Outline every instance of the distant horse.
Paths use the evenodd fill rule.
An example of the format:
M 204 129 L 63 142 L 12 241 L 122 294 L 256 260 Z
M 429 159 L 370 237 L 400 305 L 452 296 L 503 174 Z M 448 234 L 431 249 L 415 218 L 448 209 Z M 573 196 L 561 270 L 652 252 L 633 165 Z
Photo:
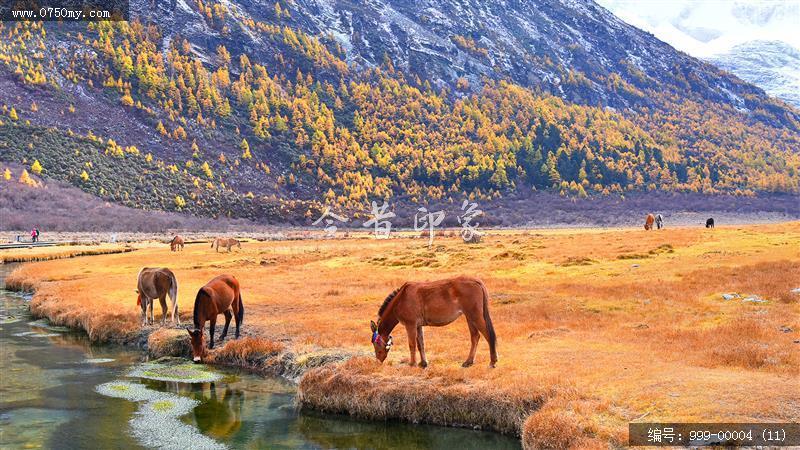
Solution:
M 496 336 L 489 313 L 488 296 L 487 289 L 481 281 L 472 277 L 461 276 L 454 278 L 429 282 L 407 282 L 388 296 L 384 301 L 378 312 L 378 322 L 371 321 L 372 342 L 377 360 L 384 362 L 393 343 L 391 332 L 400 322 L 406 328 L 410 354 L 409 365 L 416 366 L 416 352 L 418 348 L 421 358 L 420 367 L 427 367 L 428 363 L 426 358 L 422 326 L 446 326 L 465 314 L 471 337 L 471 346 L 469 355 L 461 367 L 468 367 L 473 364 L 477 346 L 481 334 L 488 340 L 490 353 L 490 367 L 494 367 L 497 361 L 496 346 Z
M 655 223 L 657 227 L 659 230 L 663 228 L 663 218 L 661 214 L 657 214 L 655 217 Z
M 714 219 L 712 218 L 708 218 L 705 225 L 706 228 L 714 228 L 715 226 Z
M 655 219 L 655 216 L 652 214 L 648 214 L 646 217 L 646 221 L 644 226 L 645 230 L 652 230 Z
M 219 252 L 220 247 L 227 248 L 227 251 L 230 252 L 232 247 L 236 246 L 241 249 L 241 243 L 239 240 L 232 238 L 217 238 L 212 241 L 211 248 L 214 248 L 216 245 L 216 251 Z
M 147 310 L 149 305 L 150 313 L 149 323 L 152 324 L 154 320 L 153 304 L 155 299 L 158 298 L 160 302 L 162 310 L 162 324 L 166 323 L 167 306 L 166 303 L 166 297 L 168 294 L 172 303 L 171 314 L 171 321 L 180 325 L 177 306 L 177 292 L 178 286 L 176 278 L 172 271 L 166 268 L 142 268 L 139 273 L 137 279 L 137 305 L 141 306 L 142 312 L 143 325 L 148 325 Z
M 183 237 L 179 235 L 176 235 L 172 240 L 170 243 L 170 247 L 171 251 L 178 251 L 178 250 L 182 251 L 184 247 L 184 242 L 185 242 Z
M 210 343 L 209 348 L 213 349 L 216 321 L 218 314 L 225 314 L 225 324 L 219 340 L 224 340 L 227 334 L 231 318 L 234 317 L 236 326 L 235 337 L 240 337 L 240 328 L 243 318 L 244 310 L 239 282 L 232 275 L 220 275 L 210 281 L 198 291 L 194 305 L 193 318 L 194 330 L 187 328 L 191 341 L 194 362 L 201 362 L 206 352 L 203 335 L 206 320 L 210 322 Z

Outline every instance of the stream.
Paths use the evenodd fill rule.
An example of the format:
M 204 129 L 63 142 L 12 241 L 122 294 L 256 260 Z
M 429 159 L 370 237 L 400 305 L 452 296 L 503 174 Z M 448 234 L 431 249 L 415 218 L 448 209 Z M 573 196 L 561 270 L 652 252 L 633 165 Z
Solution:
M 211 382 L 160 381 L 132 373 L 136 368 L 147 367 L 144 354 L 139 350 L 113 345 L 92 345 L 84 333 L 50 325 L 46 320 L 34 320 L 29 313 L 29 296 L 0 289 L 0 449 L 31 448 L 78 449 L 121 448 L 302 448 L 515 449 L 521 448 L 518 439 L 489 432 L 411 424 L 396 421 L 378 422 L 359 421 L 348 417 L 296 410 L 295 404 L 296 386 L 278 377 L 262 377 L 237 370 L 198 366 L 213 373 L 219 378 Z M 0 265 L 0 280 L 12 271 L 14 265 Z

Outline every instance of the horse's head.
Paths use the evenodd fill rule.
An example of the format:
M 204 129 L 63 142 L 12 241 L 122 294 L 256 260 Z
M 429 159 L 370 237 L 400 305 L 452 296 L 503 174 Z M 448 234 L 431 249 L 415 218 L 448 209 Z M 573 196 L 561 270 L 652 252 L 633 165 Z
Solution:
M 193 330 L 187 327 L 186 329 L 190 337 L 190 341 L 192 349 L 193 357 L 193 362 L 200 363 L 207 352 L 205 347 L 203 334 L 202 330 L 195 329 Z
M 371 321 L 372 338 L 372 342 L 375 352 L 376 357 L 381 363 L 385 360 L 393 344 L 392 335 L 385 339 L 378 331 L 378 325 L 373 321 Z

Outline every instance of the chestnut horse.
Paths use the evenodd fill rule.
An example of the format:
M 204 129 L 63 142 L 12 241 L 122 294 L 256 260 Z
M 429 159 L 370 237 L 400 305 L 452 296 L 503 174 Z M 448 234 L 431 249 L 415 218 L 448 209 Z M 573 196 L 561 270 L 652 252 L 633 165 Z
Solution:
M 655 221 L 655 216 L 652 214 L 648 214 L 646 218 L 646 221 L 644 226 L 645 230 L 651 230 Z
M 488 293 L 484 284 L 476 278 L 465 276 L 430 282 L 407 282 L 388 296 L 378 311 L 378 323 L 371 321 L 372 341 L 377 359 L 384 362 L 392 345 L 391 331 L 400 323 L 406 328 L 410 353 L 409 365 L 416 366 L 416 352 L 418 348 L 421 358 L 420 367 L 427 367 L 428 363 L 426 358 L 423 335 L 423 326 L 446 326 L 464 314 L 468 325 L 471 337 L 471 346 L 469 354 L 462 366 L 467 368 L 473 364 L 477 346 L 481 333 L 489 343 L 490 357 L 490 367 L 494 367 L 497 361 L 496 346 L 496 336 L 489 313 Z
M 181 235 L 176 235 L 172 240 L 170 243 L 170 247 L 171 251 L 178 251 L 178 250 L 182 251 L 184 247 L 184 239 Z
M 177 325 L 180 325 L 180 321 L 177 308 L 177 292 L 178 286 L 176 278 L 172 271 L 166 268 L 142 268 L 137 277 L 137 305 L 141 306 L 142 311 L 143 325 L 148 325 L 147 309 L 149 305 L 150 311 L 149 323 L 152 324 L 154 320 L 153 304 L 156 298 L 159 298 L 162 310 L 162 324 L 166 324 L 166 297 L 168 294 L 172 302 L 171 317 L 174 324 L 177 319 Z
M 244 311 L 239 283 L 232 275 L 220 275 L 210 281 L 198 291 L 194 305 L 193 317 L 194 325 L 194 330 L 187 328 L 191 341 L 194 362 L 201 362 L 202 358 L 206 354 L 203 336 L 203 332 L 206 320 L 210 322 L 210 343 L 209 348 L 213 349 L 216 321 L 218 314 L 225 314 L 225 324 L 219 340 L 224 340 L 227 334 L 231 318 L 234 317 L 236 326 L 235 337 L 240 337 L 240 328 L 243 318 Z
M 241 249 L 241 243 L 239 240 L 232 238 L 217 238 L 212 241 L 211 248 L 214 248 L 216 244 L 216 251 L 219 252 L 219 247 L 226 247 L 228 252 L 230 252 L 232 247 L 236 246 Z

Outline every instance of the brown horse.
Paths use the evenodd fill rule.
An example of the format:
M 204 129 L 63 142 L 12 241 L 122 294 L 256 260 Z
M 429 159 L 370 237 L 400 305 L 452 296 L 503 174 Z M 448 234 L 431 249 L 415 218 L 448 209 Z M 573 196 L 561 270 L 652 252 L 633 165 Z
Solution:
M 179 235 L 176 235 L 172 240 L 170 243 L 170 247 L 171 251 L 178 251 L 178 250 L 182 251 L 184 247 L 184 242 L 185 242 L 183 237 Z
M 373 334 L 372 341 L 377 359 L 383 363 L 392 345 L 391 331 L 400 323 L 406 328 L 410 353 L 409 365 L 416 365 L 416 350 L 419 350 L 421 359 L 420 366 L 427 367 L 422 326 L 444 326 L 450 324 L 463 314 L 467 321 L 471 337 L 471 346 L 469 355 L 462 366 L 467 368 L 473 364 L 477 346 L 481 334 L 488 340 L 490 352 L 490 367 L 494 367 L 497 361 L 496 346 L 496 336 L 489 313 L 488 302 L 488 293 L 482 281 L 472 277 L 461 276 L 454 278 L 429 282 L 408 282 L 390 294 L 383 303 L 378 312 L 378 323 L 370 322 Z
M 646 217 L 646 221 L 644 226 L 645 230 L 649 230 L 653 229 L 653 225 L 655 221 L 655 216 L 652 214 L 648 214 Z
M 211 248 L 214 248 L 216 244 L 216 251 L 219 252 L 219 247 L 226 247 L 228 252 L 230 252 L 232 247 L 236 246 L 241 249 L 241 243 L 239 240 L 232 238 L 217 238 L 212 241 Z
M 176 278 L 172 271 L 166 268 L 142 268 L 139 273 L 137 279 L 137 305 L 141 306 L 142 311 L 143 325 L 148 325 L 147 309 L 149 305 L 150 311 L 149 323 L 152 324 L 154 320 L 154 316 L 153 307 L 154 299 L 158 298 L 160 302 L 162 310 L 162 324 L 166 324 L 166 297 L 168 294 L 172 302 L 171 315 L 171 321 L 180 325 L 180 321 L 177 308 L 177 292 L 178 286 Z
M 219 340 L 224 340 L 227 334 L 231 318 L 234 317 L 236 326 L 235 337 L 240 337 L 240 328 L 243 318 L 244 311 L 239 283 L 232 275 L 220 275 L 210 281 L 198 291 L 194 305 L 193 317 L 194 325 L 194 330 L 187 328 L 191 341 L 194 362 L 200 362 L 206 353 L 203 336 L 203 332 L 206 320 L 210 322 L 210 343 L 209 348 L 213 349 L 216 321 L 218 314 L 225 314 L 225 324 Z

